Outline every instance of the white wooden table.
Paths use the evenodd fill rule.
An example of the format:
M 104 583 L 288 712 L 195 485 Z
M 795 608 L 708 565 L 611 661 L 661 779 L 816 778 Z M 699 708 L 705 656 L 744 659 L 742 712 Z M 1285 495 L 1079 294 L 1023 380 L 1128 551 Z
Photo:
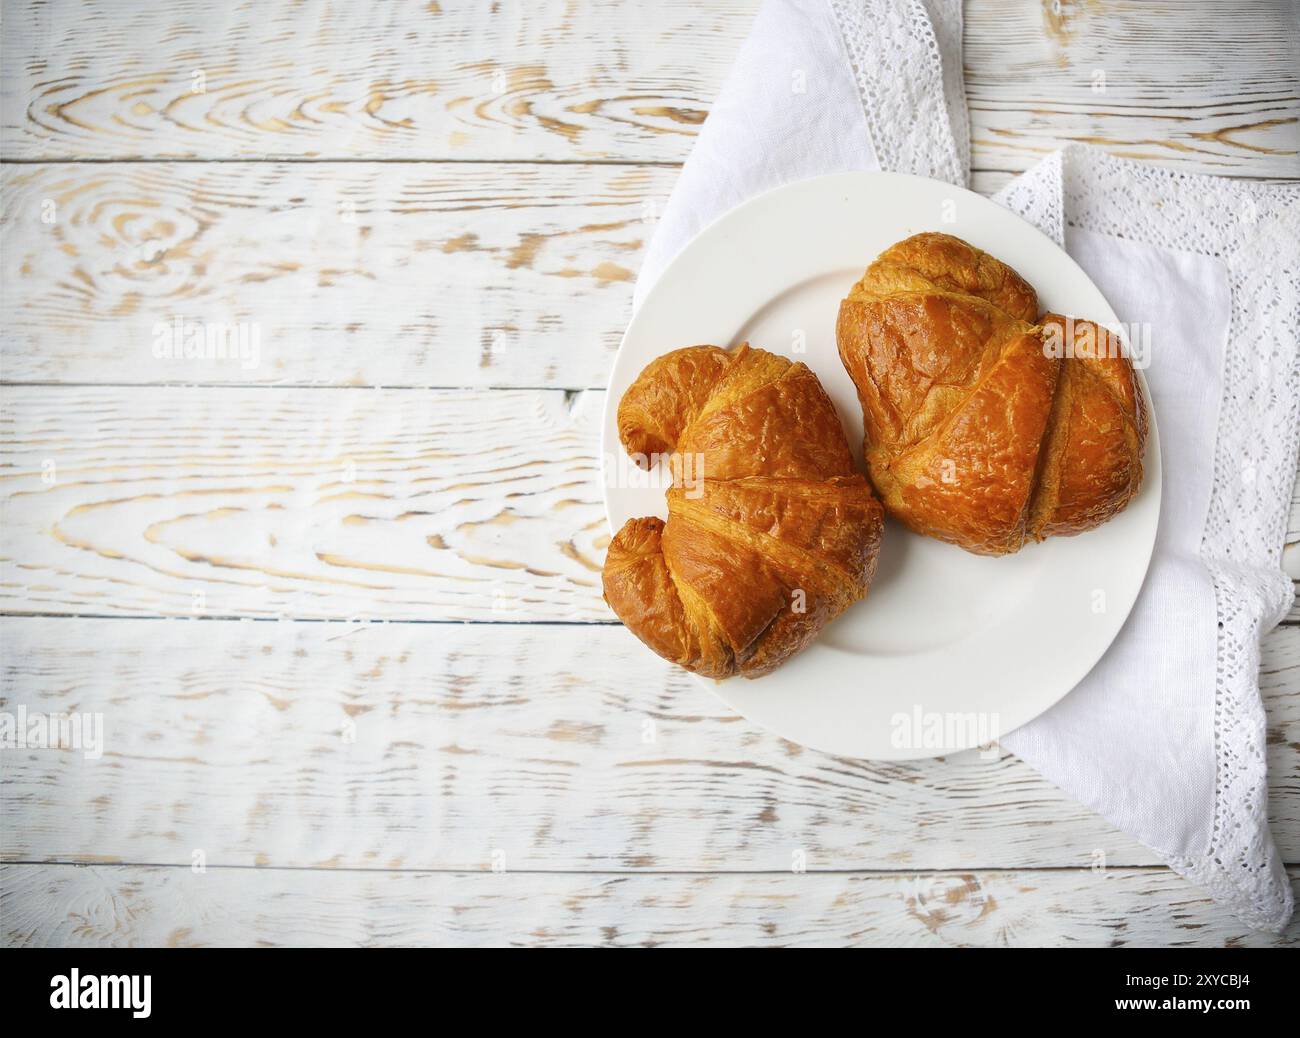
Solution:
M 2 709 L 103 715 L 104 751 L 3 750 L 0 919 L 5 944 L 591 943 L 1300 944 L 1298 927 L 1279 937 L 1250 933 L 1138 846 L 1009 755 L 878 765 L 807 752 L 743 721 L 618 626 L 600 598 L 599 571 L 608 537 L 597 484 L 597 431 L 604 386 L 647 235 L 753 15 L 753 0 L 632 0 L 622 3 L 131 3 L 3 0 L 1 573 Z M 988 193 L 1068 139 L 1188 171 L 1300 181 L 1300 35 L 1294 3 L 1046 3 L 970 0 L 965 48 L 977 189 Z M 1264 646 L 1272 821 L 1294 881 L 1300 875 L 1300 610 Z M 156 326 L 176 320 L 256 325 L 258 362 L 155 357 Z

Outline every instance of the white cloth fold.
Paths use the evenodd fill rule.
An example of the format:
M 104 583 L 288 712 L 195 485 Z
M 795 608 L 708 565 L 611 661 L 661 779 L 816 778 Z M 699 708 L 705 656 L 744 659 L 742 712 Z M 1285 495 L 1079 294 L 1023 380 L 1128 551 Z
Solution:
M 1256 928 L 1281 929 L 1293 911 L 1290 888 L 1268 828 L 1264 713 L 1258 689 L 1259 640 L 1287 613 L 1294 591 L 1279 562 L 1300 443 L 1300 189 L 1178 174 L 1071 145 L 1007 186 L 996 199 L 1055 237 L 1092 277 L 1124 323 L 1151 329 L 1148 381 L 1160 430 L 1165 475 L 1157 545 L 1142 593 L 1119 638 L 1086 679 L 1054 708 L 1001 741 L 1057 785 L 1133 836 Z M 969 135 L 961 78 L 961 0 L 767 0 L 737 58 L 659 223 L 636 287 L 637 306 L 672 257 L 707 223 L 756 194 L 810 176 L 848 170 L 898 170 L 964 184 L 968 175 Z

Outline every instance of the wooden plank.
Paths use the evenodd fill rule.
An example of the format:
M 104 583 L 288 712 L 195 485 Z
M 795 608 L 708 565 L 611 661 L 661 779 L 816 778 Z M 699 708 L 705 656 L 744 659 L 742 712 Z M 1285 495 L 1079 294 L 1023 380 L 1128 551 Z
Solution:
M 1059 791 L 1008 752 L 987 760 L 975 751 L 922 762 L 876 763 L 836 758 L 799 748 L 739 718 L 688 675 L 653 656 L 619 626 L 575 627 L 11 619 L 0 620 L 0 708 L 11 713 L 101 715 L 103 739 L 79 750 L 7 749 L 0 756 L 5 860 L 185 864 L 199 851 L 209 865 L 483 869 L 501 855 L 510 869 L 784 871 L 800 858 L 810 870 L 1149 865 L 1156 856 Z M 1300 626 L 1269 635 L 1261 680 L 1268 707 L 1272 822 L 1285 860 L 1300 861 Z
M 1296 928 L 1281 935 L 1249 930 L 1166 869 L 1135 869 L 897 874 L 616 875 L 208 870 L 8 865 L 0 868 L 0 936 L 9 947 L 466 945 L 579 946 L 952 946 L 1267 947 L 1296 946 Z M 1291 870 L 1292 886 L 1300 886 L 1300 870 Z
M 965 4 L 965 83 L 971 119 L 973 166 L 979 169 L 1024 170 L 1068 140 L 1096 144 L 1113 153 L 1193 172 L 1266 177 L 1300 178 L 1300 26 L 1292 0 L 1156 0 L 1139 4 L 1025 3 L 1020 0 L 981 0 Z
M 0 319 L 5 329 L 1 374 L 6 382 L 602 388 L 631 311 L 632 285 L 654 222 L 673 186 L 677 171 L 660 167 L 481 164 L 468 177 L 465 164 L 107 164 L 0 167 L 0 191 L 8 202 L 0 218 Z M 203 327 L 243 323 L 258 330 L 256 358 L 158 357 L 156 325 L 174 328 L 177 318 Z M 992 194 L 1012 176 L 992 173 L 975 177 L 975 188 Z
M 599 483 L 599 429 L 605 394 L 518 390 L 510 392 L 319 389 L 123 388 L 119 386 L 27 386 L 7 389 L 0 424 L 0 513 L 7 530 L 0 561 L 0 609 L 9 613 L 132 615 L 329 618 L 473 620 L 612 620 L 598 585 L 608 536 Z
M 450 391 L 27 387 L 7 392 L 0 424 L 0 516 L 7 530 L 0 570 L 0 608 L 13 612 L 230 616 L 551 621 L 611 620 L 598 584 L 608 532 L 600 499 L 597 443 L 603 393 L 581 394 L 571 401 L 558 391 Z
M 31 159 L 100 157 L 319 158 L 682 161 L 757 9 L 757 0 L 657 0 L 483 5 L 406 0 L 386 4 L 261 2 L 194 6 L 181 0 L 132 8 L 106 0 L 63 0 L 7 10 L 3 50 L 3 131 L 8 157 Z
M 6 381 L 425 386 L 603 386 L 631 309 L 631 288 L 645 244 L 677 173 L 657 167 L 464 164 L 127 164 L 5 166 L 0 185 L 7 204 L 0 222 L 0 317 L 5 328 L 2 375 Z M 200 327 L 244 323 L 258 338 L 257 355 L 175 358 L 156 332 L 180 320 Z
M 0 320 L 5 328 L 2 377 L 9 382 L 598 388 L 603 386 L 630 313 L 634 272 L 677 173 L 659 167 L 481 164 L 468 177 L 464 164 L 113 164 L 26 166 L 0 168 L 0 190 L 9 202 L 0 218 Z M 176 318 L 204 327 L 243 322 L 258 330 L 256 358 L 157 357 L 155 325 L 173 327 Z
M 12 613 L 172 616 L 194 615 L 407 620 L 610 621 L 598 582 L 608 535 L 599 482 L 599 430 L 603 392 L 403 390 L 25 386 L 6 389 L 0 421 L 0 517 L 7 527 L 0 557 L 0 610 Z
M 339 2 L 302 5 L 270 2 L 195 7 L 179 1 L 126 11 L 106 0 L 62 1 L 7 12 L 1 67 L 0 124 L 9 158 L 326 158 L 682 162 L 752 21 L 756 0 L 504 4 L 488 13 L 478 5 L 392 3 L 376 11 Z M 1014 0 L 973 0 L 965 5 L 965 60 L 975 168 L 1022 170 L 1066 140 L 1087 140 L 1125 154 L 1192 171 L 1300 177 L 1296 26 L 1286 1 L 1238 3 L 1235 15 L 1219 0 L 1098 7 L 1074 4 L 1030 5 Z M 1100 68 L 1107 76 L 1105 93 L 1093 91 L 1093 75 Z

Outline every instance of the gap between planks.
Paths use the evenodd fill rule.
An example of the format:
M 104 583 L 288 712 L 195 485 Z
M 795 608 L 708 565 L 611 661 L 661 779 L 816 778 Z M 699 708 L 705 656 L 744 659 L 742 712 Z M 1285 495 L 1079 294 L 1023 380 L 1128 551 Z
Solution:
M 1008 866 L 968 865 L 927 868 L 812 868 L 796 873 L 788 868 L 754 869 L 697 869 L 531 868 L 501 870 L 505 874 L 515 876 L 616 878 L 629 877 L 767 877 L 793 875 L 878 878 L 951 876 L 968 872 L 989 875 L 1114 873 L 1176 875 L 1166 864 L 1110 864 L 1103 869 L 1084 865 L 1038 865 Z M 28 859 L 0 857 L 0 871 L 7 867 L 70 869 L 176 870 L 190 872 L 308 873 L 334 875 L 414 875 L 471 877 L 496 874 L 490 866 L 479 868 L 443 868 L 424 866 L 373 867 L 353 866 L 206 863 L 199 871 L 192 864 L 108 859 Z M 1300 876 L 1300 862 L 1282 862 L 1287 874 Z M 1189 890 L 1200 891 L 1197 887 L 1189 885 Z
M 1103 868 L 1075 865 L 994 866 L 974 864 L 957 867 L 914 868 L 811 868 L 803 872 L 794 872 L 790 868 L 752 869 L 667 869 L 657 868 L 641 869 L 511 868 L 496 872 L 489 866 L 475 869 L 416 866 L 387 867 L 253 864 L 204 864 L 204 871 L 220 872 L 293 873 L 475 877 L 487 875 L 611 878 L 636 877 L 772 877 L 776 876 L 849 877 L 891 879 L 901 877 L 943 877 L 970 873 L 988 876 L 1033 874 L 1102 875 L 1107 871 L 1128 874 L 1168 875 L 1172 870 L 1165 864 L 1131 864 L 1107 866 Z M 70 869 L 124 869 L 173 870 L 201 874 L 192 864 L 183 862 L 113 861 L 0 858 L 0 871 L 7 867 Z M 1283 866 L 1289 876 L 1300 878 L 1300 862 L 1283 862 Z

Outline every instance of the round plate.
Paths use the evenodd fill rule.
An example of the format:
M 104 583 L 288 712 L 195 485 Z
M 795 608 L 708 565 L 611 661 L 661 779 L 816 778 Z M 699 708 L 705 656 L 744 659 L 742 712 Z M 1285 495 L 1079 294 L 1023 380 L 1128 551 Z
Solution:
M 812 646 L 769 675 L 758 679 L 700 680 L 745 717 L 796 743 L 838 755 L 876 759 L 913 759 L 988 744 L 1045 711 L 1085 677 L 1119 632 L 1140 590 L 1154 544 L 1160 501 L 1160 440 L 1151 414 L 1142 491 L 1119 516 L 1092 532 L 1028 545 L 1014 555 L 988 559 L 913 533 L 887 520 L 876 577 L 867 596 L 826 627 Z M 601 438 L 606 506 L 612 532 L 633 516 L 665 515 L 666 470 L 642 475 L 627 459 L 617 437 L 616 408 L 627 387 L 654 357 L 685 345 L 748 343 L 805 363 L 816 373 L 835 404 L 860 464 L 863 424 L 854 386 L 839 361 L 834 330 L 839 302 L 871 261 L 887 246 L 920 231 L 942 231 L 963 238 L 1012 266 L 1036 288 L 1042 308 L 1117 326 L 1119 321 L 1097 288 L 1066 253 L 1033 226 L 982 196 L 942 182 L 890 173 L 844 173 L 793 183 L 751 200 L 706 227 L 671 263 L 644 302 L 625 334 L 611 377 Z

